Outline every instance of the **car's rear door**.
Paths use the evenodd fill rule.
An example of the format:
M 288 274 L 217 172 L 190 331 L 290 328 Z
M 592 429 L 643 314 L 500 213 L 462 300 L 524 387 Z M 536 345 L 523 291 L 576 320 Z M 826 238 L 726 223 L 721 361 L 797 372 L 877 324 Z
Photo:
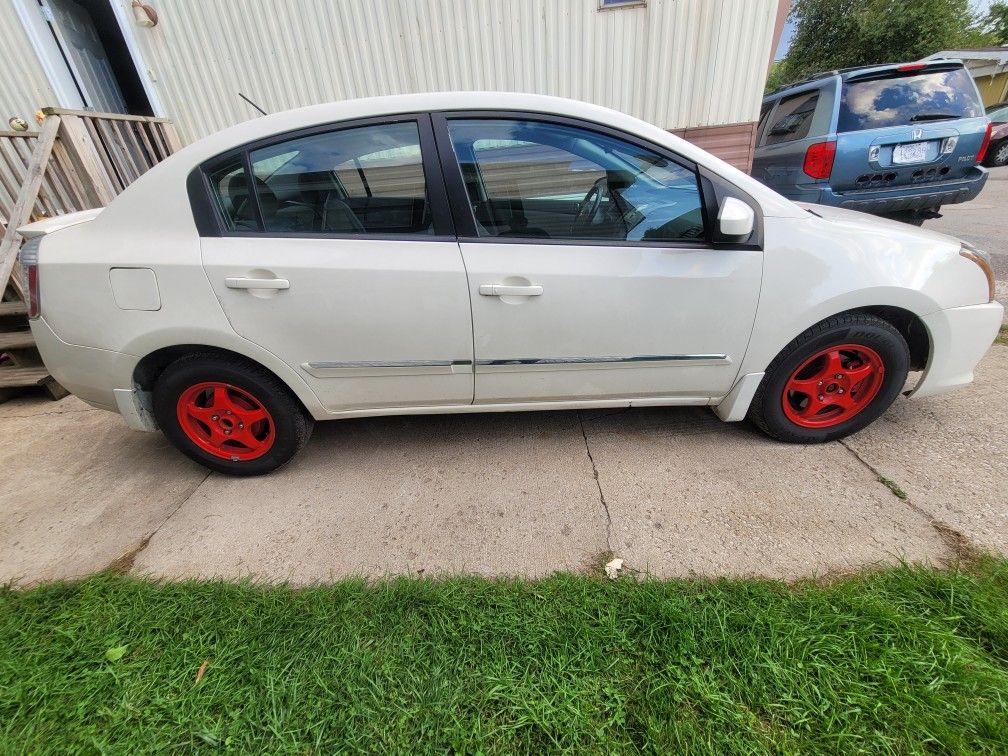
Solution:
M 276 354 L 302 375 L 329 411 L 466 404 L 473 398 L 471 313 L 465 270 L 453 230 L 432 139 L 428 114 L 384 118 L 312 129 L 247 146 L 208 165 L 189 184 L 196 206 L 204 202 L 202 250 L 205 271 L 236 333 Z
M 961 64 L 944 62 L 917 63 L 850 74 L 843 80 L 837 115 L 837 140 L 836 155 L 829 183 L 834 192 L 899 189 L 965 178 L 977 163 L 976 159 L 986 128 L 986 120 L 973 79 Z
M 695 166 L 603 126 L 539 115 L 493 113 L 435 114 L 434 124 L 467 271 L 473 310 L 477 404 L 652 398 L 691 403 L 728 392 L 735 378 L 750 335 L 760 288 L 763 251 L 752 245 L 716 249 L 707 241 L 708 219 Z

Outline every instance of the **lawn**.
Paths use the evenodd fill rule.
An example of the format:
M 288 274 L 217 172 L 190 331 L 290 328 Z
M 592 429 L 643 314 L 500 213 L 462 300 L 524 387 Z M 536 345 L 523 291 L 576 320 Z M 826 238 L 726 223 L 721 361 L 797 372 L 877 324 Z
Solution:
M 105 574 L 76 583 L 0 591 L 0 751 L 101 752 L 220 750 L 307 754 L 343 751 L 496 753 L 562 751 L 581 753 L 652 752 L 1004 752 L 1008 747 L 1008 561 L 984 558 L 967 569 L 943 571 L 904 567 L 825 583 L 790 586 L 768 581 L 672 582 L 562 575 L 535 582 L 478 579 L 353 581 L 303 589 L 205 582 L 157 583 Z

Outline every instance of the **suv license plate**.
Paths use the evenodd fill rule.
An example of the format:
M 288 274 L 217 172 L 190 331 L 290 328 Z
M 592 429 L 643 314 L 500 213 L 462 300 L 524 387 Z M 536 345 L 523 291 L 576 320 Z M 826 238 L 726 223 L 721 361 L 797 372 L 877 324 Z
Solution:
M 893 153 L 893 164 L 906 164 L 924 162 L 927 158 L 927 142 L 918 142 L 909 144 L 901 144 L 896 146 Z

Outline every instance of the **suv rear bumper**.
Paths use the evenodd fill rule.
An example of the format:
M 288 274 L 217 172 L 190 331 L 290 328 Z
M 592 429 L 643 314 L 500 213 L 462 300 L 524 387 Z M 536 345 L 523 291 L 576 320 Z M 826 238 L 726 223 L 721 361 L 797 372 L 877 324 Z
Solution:
M 924 210 L 936 208 L 942 205 L 961 203 L 974 199 L 984 187 L 988 176 L 987 170 L 978 166 L 974 170 L 976 174 L 962 180 L 880 190 L 854 191 L 839 193 L 827 186 L 820 191 L 817 203 L 876 214 Z

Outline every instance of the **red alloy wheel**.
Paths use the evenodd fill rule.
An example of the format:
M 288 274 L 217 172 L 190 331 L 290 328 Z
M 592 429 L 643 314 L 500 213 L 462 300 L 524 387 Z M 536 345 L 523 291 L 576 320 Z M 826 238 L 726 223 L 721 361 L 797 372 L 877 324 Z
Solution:
M 785 385 L 782 398 L 784 413 L 791 422 L 806 428 L 824 428 L 834 426 L 849 420 L 870 405 L 882 386 L 885 369 L 883 361 L 875 351 L 862 345 L 844 344 L 823 349 L 804 361 L 792 374 Z
M 177 403 L 177 418 L 180 426 L 188 438 L 202 450 L 214 456 L 231 461 L 249 461 L 262 456 L 270 450 L 275 440 L 275 425 L 271 416 L 262 403 L 245 390 L 223 382 L 212 381 L 195 384 L 182 392 Z

